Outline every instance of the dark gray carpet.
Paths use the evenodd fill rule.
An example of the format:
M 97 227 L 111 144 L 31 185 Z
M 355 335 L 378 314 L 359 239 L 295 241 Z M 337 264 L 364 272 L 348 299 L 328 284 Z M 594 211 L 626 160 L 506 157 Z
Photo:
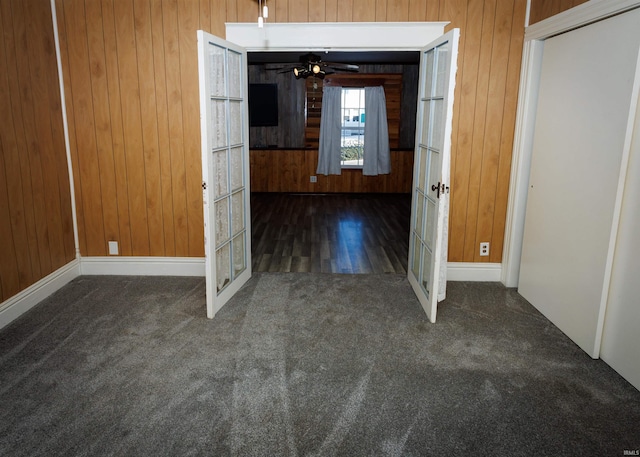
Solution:
M 0 332 L 0 455 L 13 456 L 157 456 L 161 455 L 314 456 L 618 456 L 640 448 L 640 393 L 600 360 L 592 360 L 515 292 L 489 283 L 449 283 L 447 300 L 441 304 L 436 325 L 429 323 L 403 276 L 258 273 L 212 321 L 205 319 L 203 278 L 80 277 Z

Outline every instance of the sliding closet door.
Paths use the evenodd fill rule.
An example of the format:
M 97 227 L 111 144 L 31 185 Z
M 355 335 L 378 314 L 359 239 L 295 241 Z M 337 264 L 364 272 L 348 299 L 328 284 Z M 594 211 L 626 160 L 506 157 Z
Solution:
M 525 226 L 519 285 L 519 292 L 592 357 L 598 357 L 600 346 L 613 249 L 615 208 L 621 175 L 621 166 L 631 104 L 631 97 L 638 56 L 640 9 L 545 40 L 544 47 Z

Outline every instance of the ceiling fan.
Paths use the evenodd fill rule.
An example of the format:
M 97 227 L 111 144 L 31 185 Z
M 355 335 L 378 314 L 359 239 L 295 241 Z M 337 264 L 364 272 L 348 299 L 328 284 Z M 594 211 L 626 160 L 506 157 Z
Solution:
M 334 62 L 328 62 L 322 61 L 321 57 L 312 53 L 307 53 L 307 54 L 300 56 L 300 61 L 292 66 L 285 69 L 281 67 L 279 73 L 285 73 L 291 71 L 297 79 L 312 77 L 323 79 L 326 75 L 335 73 L 337 71 L 358 72 L 359 68 L 358 65 Z

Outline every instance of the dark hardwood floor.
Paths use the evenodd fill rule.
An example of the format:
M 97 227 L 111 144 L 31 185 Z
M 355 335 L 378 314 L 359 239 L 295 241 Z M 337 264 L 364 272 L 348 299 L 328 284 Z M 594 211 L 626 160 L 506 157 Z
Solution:
M 410 217 L 410 194 L 311 194 L 255 193 L 251 195 L 252 229 L 252 267 L 254 272 L 319 272 L 357 274 L 362 273 L 406 273 Z

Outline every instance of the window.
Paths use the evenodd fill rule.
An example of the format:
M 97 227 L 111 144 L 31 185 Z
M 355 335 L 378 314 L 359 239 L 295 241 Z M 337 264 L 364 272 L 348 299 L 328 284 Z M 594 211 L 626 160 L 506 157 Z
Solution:
M 341 129 L 341 166 L 344 168 L 362 168 L 363 164 L 364 131 L 365 115 L 365 92 L 364 88 L 342 88 L 341 107 L 342 120 Z

